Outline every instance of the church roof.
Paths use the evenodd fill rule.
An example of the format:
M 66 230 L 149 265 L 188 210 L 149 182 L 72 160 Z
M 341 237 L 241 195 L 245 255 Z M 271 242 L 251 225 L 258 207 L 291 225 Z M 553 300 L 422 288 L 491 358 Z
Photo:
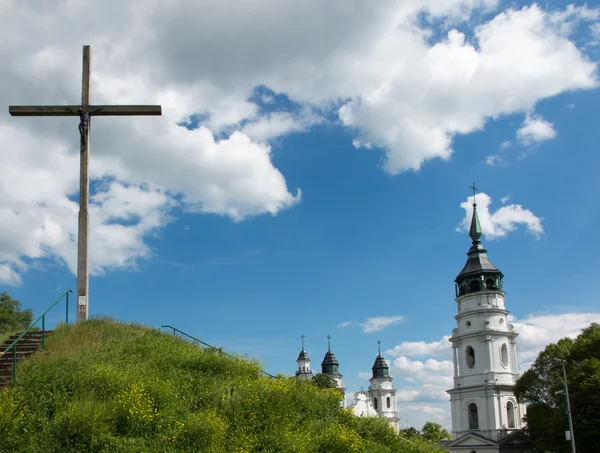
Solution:
M 326 353 L 322 363 L 322 365 L 339 365 L 339 363 L 334 355 L 329 349 L 327 353 Z
M 308 353 L 303 349 L 302 349 L 299 354 L 297 361 L 305 360 L 309 360 Z
M 472 245 L 467 253 L 468 257 L 467 261 L 455 281 L 458 283 L 466 278 L 483 273 L 499 274 L 502 278 L 502 273 L 492 264 L 487 255 L 487 251 L 481 243 L 480 240 L 482 232 L 478 216 L 476 202 L 473 205 L 473 215 L 469 234 L 472 240 Z
M 377 369 L 389 369 L 389 367 L 387 364 L 387 363 L 383 357 L 379 354 L 376 359 L 372 368 L 374 372 Z

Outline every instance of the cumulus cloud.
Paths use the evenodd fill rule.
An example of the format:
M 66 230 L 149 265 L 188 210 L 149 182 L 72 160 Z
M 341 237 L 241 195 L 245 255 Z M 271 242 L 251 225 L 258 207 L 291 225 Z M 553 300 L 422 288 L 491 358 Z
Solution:
M 565 313 L 563 314 L 536 314 L 530 315 L 522 320 L 518 320 L 511 315 L 509 319 L 519 334 L 518 339 L 518 354 L 521 368 L 521 372 L 527 369 L 537 356 L 541 350 L 543 350 L 547 344 L 556 342 L 561 338 L 567 337 L 574 338 L 580 334 L 583 329 L 589 326 L 593 322 L 600 323 L 600 313 Z
M 534 213 L 518 204 L 505 205 L 493 212 L 490 211 L 491 197 L 484 193 L 478 193 L 476 198 L 478 214 L 482 230 L 486 237 L 491 240 L 504 237 L 516 230 L 518 226 L 523 226 L 527 232 L 538 238 L 543 234 L 542 218 L 535 215 Z M 473 211 L 473 197 L 471 196 L 466 201 L 461 203 L 461 207 L 465 210 L 465 216 L 458 226 L 457 231 L 468 231 L 469 229 Z
M 495 166 L 500 165 L 505 163 L 504 159 L 499 155 L 490 155 L 486 157 L 484 161 L 486 165 L 491 166 Z
M 403 322 L 404 318 L 403 316 L 381 316 L 377 317 L 367 318 L 366 322 L 359 323 L 361 322 L 348 321 L 338 324 L 338 328 L 343 328 L 355 325 L 361 327 L 364 333 L 371 333 L 378 332 L 389 326 L 397 324 Z
M 359 378 L 363 380 L 368 380 L 372 377 L 372 373 L 366 372 L 362 372 L 362 371 L 358 373 Z
M 440 341 L 427 343 L 422 341 L 414 342 L 403 342 L 393 348 L 386 351 L 386 354 L 396 357 L 402 356 L 411 357 L 433 356 L 440 357 L 446 357 L 451 358 L 451 344 L 449 341 L 450 336 L 444 336 Z
M 554 128 L 553 124 L 545 120 L 540 116 L 527 115 L 522 126 L 517 130 L 516 135 L 517 140 L 524 145 L 528 146 L 534 144 L 553 139 L 558 135 Z
M 93 50 L 92 103 L 162 104 L 163 118 L 101 118 L 93 120 L 91 171 L 92 182 L 109 181 L 141 191 L 126 204 L 132 211 L 113 221 L 124 228 L 102 226 L 103 214 L 96 209 L 96 226 L 106 233 L 91 236 L 96 270 L 135 265 L 136 260 L 150 256 L 144 240 L 171 221 L 174 208 L 226 216 L 237 222 L 254 215 L 275 215 L 301 201 L 301 190 L 289 187 L 272 160 L 270 142 L 283 135 L 307 130 L 314 125 L 332 119 L 347 127 L 355 146 L 380 149 L 385 157 L 384 169 L 391 174 L 418 168 L 430 159 L 451 157 L 454 135 L 471 133 L 500 115 L 533 110 L 537 101 L 572 90 L 596 88 L 596 67 L 570 39 L 579 25 L 595 19 L 596 9 L 570 8 L 549 12 L 536 5 L 503 11 L 473 29 L 472 39 L 451 27 L 466 26 L 473 13 L 492 12 L 500 3 L 496 0 L 409 0 L 404 2 L 357 0 L 342 2 L 264 0 L 260 4 L 239 0 L 149 2 L 130 7 L 116 0 L 107 0 L 90 6 L 85 0 L 69 0 L 67 9 L 34 2 L 7 2 L 0 16 L 0 57 L 9 63 L 0 75 L 0 98 L 13 105 L 72 103 L 79 99 L 81 44 L 90 43 Z M 0 208 L 0 237 L 15 239 L 0 249 L 1 282 L 18 283 L 26 261 L 51 257 L 72 263 L 72 222 L 76 220 L 78 141 L 75 119 L 10 118 L 6 113 L 0 115 L 1 179 L 18 179 L 19 183 L 0 187 Z M 114 238 L 126 241 L 114 259 L 97 255 Z M 138 223 L 140 208 L 154 219 L 151 225 Z M 133 189 L 119 191 L 113 188 L 111 197 L 133 197 Z M 441 39 L 434 38 L 439 22 L 450 29 Z M 252 97 L 259 86 L 267 87 L 272 94 Z M 292 106 L 278 105 L 278 94 L 284 94 Z M 45 21 L 31 22 L 33 17 L 43 16 Z M 105 209 L 102 195 L 96 207 Z

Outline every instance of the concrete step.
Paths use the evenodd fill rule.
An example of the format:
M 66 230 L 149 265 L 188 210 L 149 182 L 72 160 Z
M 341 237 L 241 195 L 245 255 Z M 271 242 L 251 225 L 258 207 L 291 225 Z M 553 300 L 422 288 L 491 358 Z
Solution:
M 38 331 L 31 331 L 26 334 L 24 338 L 37 338 L 42 336 L 42 331 L 40 330 Z M 18 332 L 9 337 L 9 341 L 13 341 L 23 334 L 23 332 Z M 46 330 L 45 333 L 47 337 L 49 335 L 53 332 L 51 331 Z
M 25 358 L 39 350 L 39 347 L 38 349 L 28 350 L 20 351 L 22 350 L 17 350 L 17 360 L 20 358 Z M 0 355 L 0 365 L 5 362 L 12 362 L 13 360 L 13 352 L 12 350 L 7 353 Z
M 0 345 L 0 390 L 12 383 L 14 354 L 12 348 L 9 352 L 2 354 L 6 348 L 12 344 L 23 332 L 18 332 L 7 340 L 4 345 Z M 26 359 L 41 348 L 42 340 L 42 331 L 30 331 L 16 344 L 16 356 L 17 362 Z M 45 331 L 44 333 L 46 338 L 50 336 L 53 331 Z

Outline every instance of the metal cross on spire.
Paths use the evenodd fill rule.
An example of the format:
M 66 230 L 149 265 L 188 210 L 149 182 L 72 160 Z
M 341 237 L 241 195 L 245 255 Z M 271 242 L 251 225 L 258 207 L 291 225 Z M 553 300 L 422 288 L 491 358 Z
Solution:
M 304 334 L 301 335 L 302 341 L 302 351 L 304 351 L 304 338 L 305 338 Z
M 13 116 L 79 116 L 80 120 L 79 128 L 80 138 L 80 190 L 78 224 L 77 286 L 78 305 L 77 316 L 77 321 L 84 321 L 88 319 L 89 305 L 88 291 L 89 273 L 88 267 L 89 261 L 88 253 L 89 241 L 89 215 L 88 211 L 89 181 L 89 135 L 91 116 L 157 115 L 161 115 L 161 105 L 90 105 L 91 53 L 90 45 L 84 45 L 83 50 L 82 89 L 81 105 L 21 106 L 9 106 L 9 113 Z
M 330 353 L 330 342 L 331 336 L 329 335 L 327 336 L 328 342 L 328 350 Z
M 476 192 L 480 190 L 475 186 L 475 182 L 474 181 L 472 186 L 469 187 L 472 189 L 473 193 L 473 204 L 475 207 L 476 203 L 475 199 L 476 195 Z
M 381 341 L 378 340 L 378 355 L 381 355 L 380 349 Z

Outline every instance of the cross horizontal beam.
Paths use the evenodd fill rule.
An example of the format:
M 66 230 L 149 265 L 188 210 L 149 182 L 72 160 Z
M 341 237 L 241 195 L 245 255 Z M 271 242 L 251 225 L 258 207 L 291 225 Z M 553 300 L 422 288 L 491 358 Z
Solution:
M 97 106 L 91 105 L 78 105 L 64 106 L 9 106 L 9 113 L 13 116 L 78 116 L 78 110 L 81 109 L 84 111 L 89 112 L 91 116 L 113 116 L 144 115 L 161 115 L 162 111 L 160 105 L 101 105 Z

